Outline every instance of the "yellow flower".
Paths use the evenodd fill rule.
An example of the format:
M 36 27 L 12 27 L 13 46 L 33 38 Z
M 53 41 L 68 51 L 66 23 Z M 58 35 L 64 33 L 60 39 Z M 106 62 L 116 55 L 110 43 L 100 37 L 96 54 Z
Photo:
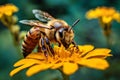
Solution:
M 113 20 L 115 20 L 119 22 L 120 22 L 120 13 L 115 10 L 114 8 L 110 7 L 98 7 L 95 9 L 90 10 L 86 13 L 86 17 L 89 19 L 101 18 L 103 23 L 109 23 Z
M 0 8 L 0 18 L 4 15 L 11 16 L 13 13 L 18 11 L 18 9 L 15 5 L 11 4 L 7 4 L 5 5 L 1 5 Z
M 103 48 L 94 49 L 94 46 L 90 45 L 86 45 L 80 46 L 79 44 L 78 49 L 72 45 L 70 45 L 68 49 L 65 49 L 62 45 L 61 47 L 55 46 L 54 46 L 53 50 L 54 48 L 55 55 L 53 56 L 48 55 L 48 57 L 45 57 L 43 53 L 33 53 L 29 54 L 26 58 L 19 61 L 14 64 L 15 69 L 10 72 L 10 76 L 12 76 L 19 72 L 20 71 L 26 68 L 28 68 L 27 72 L 26 73 L 27 76 L 31 76 L 35 74 L 44 70 L 51 69 L 56 69 L 61 70 L 64 74 L 69 75 L 70 75 L 76 72 L 79 68 L 83 67 L 87 67 L 92 68 L 103 70 L 109 67 L 109 65 L 107 61 L 104 59 L 108 56 L 111 56 L 111 54 L 109 54 L 111 50 Z

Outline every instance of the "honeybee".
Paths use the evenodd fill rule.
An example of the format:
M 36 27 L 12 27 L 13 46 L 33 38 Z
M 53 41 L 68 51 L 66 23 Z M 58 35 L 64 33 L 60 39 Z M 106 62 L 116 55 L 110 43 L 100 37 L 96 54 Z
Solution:
M 72 29 L 80 20 L 79 19 L 75 21 L 71 27 L 63 20 L 57 19 L 53 17 L 49 14 L 46 12 L 39 10 L 34 10 L 32 11 L 35 16 L 38 20 L 21 20 L 20 23 L 32 26 L 32 27 L 28 33 L 27 33 L 25 38 L 22 44 L 22 48 L 24 57 L 25 57 L 30 53 L 32 52 L 34 48 L 38 45 L 38 52 L 42 52 L 46 55 L 44 56 L 48 56 L 48 54 L 50 54 L 54 55 L 54 52 L 51 46 L 51 44 L 56 43 L 60 46 L 62 45 L 66 48 L 68 48 L 68 47 L 71 43 L 75 45 L 76 47 L 76 45 L 73 39 L 74 39 L 74 33 Z

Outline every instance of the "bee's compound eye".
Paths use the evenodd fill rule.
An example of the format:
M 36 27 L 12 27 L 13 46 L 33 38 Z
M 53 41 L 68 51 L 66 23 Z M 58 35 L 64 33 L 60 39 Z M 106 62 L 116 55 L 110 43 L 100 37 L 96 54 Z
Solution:
M 63 32 L 59 32 L 59 35 L 62 39 L 63 37 Z
M 64 28 L 62 28 L 59 30 L 59 34 L 60 38 L 63 38 L 64 32 Z

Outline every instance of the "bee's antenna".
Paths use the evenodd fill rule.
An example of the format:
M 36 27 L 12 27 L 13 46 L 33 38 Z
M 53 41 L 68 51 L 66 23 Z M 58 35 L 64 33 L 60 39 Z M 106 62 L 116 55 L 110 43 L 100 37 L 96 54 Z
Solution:
M 72 25 L 69 29 L 68 31 L 70 31 L 80 20 L 81 19 L 77 19 Z
M 78 19 L 72 24 L 72 28 L 81 20 L 79 19 Z

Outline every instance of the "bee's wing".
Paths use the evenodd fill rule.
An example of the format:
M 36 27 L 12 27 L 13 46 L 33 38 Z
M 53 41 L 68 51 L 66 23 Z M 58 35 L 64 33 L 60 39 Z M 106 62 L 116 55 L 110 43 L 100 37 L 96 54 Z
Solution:
M 46 12 L 39 10 L 36 9 L 32 10 L 32 11 L 36 18 L 40 20 L 42 22 L 47 22 L 55 18 L 53 17 L 49 14 Z
M 22 20 L 18 22 L 20 22 L 20 23 L 32 26 L 40 26 L 38 27 L 42 28 L 50 29 L 48 26 L 42 23 L 37 20 Z

